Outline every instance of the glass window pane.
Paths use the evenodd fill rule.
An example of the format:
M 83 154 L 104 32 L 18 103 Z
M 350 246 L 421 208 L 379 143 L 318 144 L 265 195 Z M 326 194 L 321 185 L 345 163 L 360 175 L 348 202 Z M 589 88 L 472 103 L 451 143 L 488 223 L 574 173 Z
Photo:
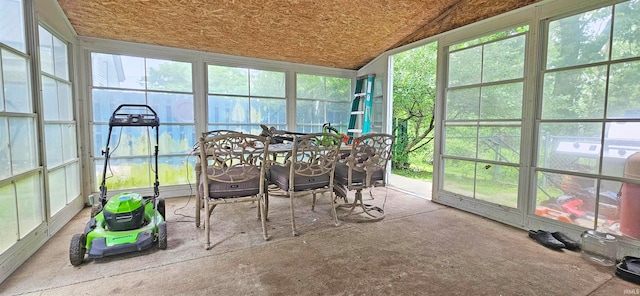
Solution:
M 322 132 L 322 124 L 329 123 L 338 129 L 342 128 L 346 131 L 350 114 L 351 104 L 351 79 L 337 77 L 297 74 L 297 81 L 296 122 L 298 132 Z M 315 100 L 299 100 L 302 98 L 309 98 Z
M 599 231 L 612 233 L 618 235 L 623 235 L 620 231 L 621 211 L 624 207 L 623 204 L 625 197 L 625 193 L 620 196 L 618 194 L 621 190 L 626 191 L 622 182 L 619 182 L 607 180 L 600 180 L 600 191 L 598 194 L 598 201 L 597 205 L 598 209 L 598 215 L 596 224 Z M 587 190 L 589 199 L 585 199 L 588 207 L 590 202 L 591 203 L 595 204 L 595 199 L 590 199 L 596 195 L 596 188 L 591 188 Z M 637 223 L 637 217 L 629 217 L 633 219 L 632 223 Z
M 297 126 L 296 124 L 296 132 L 305 133 L 313 133 L 322 132 L 322 127 L 319 125 L 302 125 L 298 124 Z
M 155 132 L 149 127 L 145 128 L 137 127 L 114 127 L 112 131 L 109 147 L 111 156 L 125 156 L 150 155 L 150 150 L 155 141 Z M 94 125 L 94 131 L 95 155 L 100 156 L 102 155 L 101 151 L 105 149 L 108 133 L 108 125 Z
M 524 74 L 525 35 L 522 35 L 484 45 L 483 70 L 482 82 L 490 82 L 522 78 Z
M 617 59 L 637 57 L 640 56 L 640 7 L 637 0 L 633 0 L 615 5 L 615 13 L 613 33 L 612 59 Z
M 544 86 L 542 108 L 542 119 L 598 119 L 603 118 L 606 87 L 606 66 L 598 66 L 550 73 L 546 73 L 544 77 Z
M 192 125 L 174 125 L 166 124 L 164 125 L 160 125 L 159 131 L 160 135 L 159 146 L 159 153 L 164 154 L 188 153 L 196 141 L 195 132 L 195 127 Z M 155 135 L 152 135 L 152 146 L 154 139 Z
M 557 174 L 545 172 L 538 172 L 538 183 L 536 197 L 536 215 L 553 219 L 558 221 L 577 225 L 588 228 L 593 228 L 596 223 L 599 227 L 604 226 L 610 230 L 612 226 L 618 223 L 617 215 L 611 210 L 615 207 L 617 213 L 618 203 L 616 193 L 608 190 L 605 185 L 600 185 L 600 193 L 596 193 L 597 179 L 567 174 Z M 599 199 L 600 208 L 604 212 L 598 212 L 597 220 L 595 220 L 596 198 Z M 607 218 L 613 218 L 611 221 Z
M 51 216 L 52 216 L 64 207 L 67 203 L 66 199 L 67 195 L 66 188 L 65 172 L 65 168 L 61 167 L 53 171 L 50 171 L 48 175 L 49 181 L 49 192 L 50 206 Z
M 34 122 L 34 118 L 10 118 L 9 121 L 10 134 L 11 158 L 13 173 L 14 175 L 23 172 L 36 168 L 38 164 L 37 160 L 36 151 L 37 146 L 35 133 Z
M 106 185 L 109 190 L 150 187 L 153 186 L 151 168 L 152 164 L 147 156 L 143 158 L 123 159 L 111 158 L 106 171 Z M 96 171 L 95 171 L 97 183 L 95 190 L 99 190 L 99 185 L 102 180 L 102 176 L 104 165 L 104 160 L 96 160 L 95 165 Z
M 245 95 L 249 95 L 249 82 L 248 69 L 209 65 L 208 68 L 208 92 L 211 94 L 224 94 Z
M 150 59 L 146 59 L 147 81 L 147 89 L 152 90 L 180 91 L 185 92 L 192 92 L 192 67 L 191 63 L 179 62 L 163 60 Z
M 521 130 L 520 126 L 480 126 L 479 130 L 478 149 L 478 159 L 492 160 L 497 161 L 518 164 L 520 161 L 520 130 Z
M 15 243 L 18 239 L 18 226 L 16 212 L 16 201 L 13 184 L 8 184 L 0 187 L 0 226 L 0 238 L 0 253 L 2 253 Z
M 102 151 L 105 151 L 106 141 L 108 136 L 109 128 L 107 124 L 94 124 L 93 127 L 93 134 L 92 132 L 93 140 L 92 142 L 94 146 L 93 149 L 93 156 L 98 157 L 103 156 Z M 119 133 L 111 136 L 113 137 L 119 136 L 119 135 L 120 128 L 115 129 Z M 113 138 L 112 141 L 113 143 Z
M 6 169 L 0 169 L 0 180 L 10 177 L 12 175 L 11 170 L 7 169 L 11 167 L 10 160 L 10 152 L 8 126 L 7 118 L 3 117 L 0 117 L 0 167 L 4 168 Z
M 57 82 L 58 99 L 59 107 L 58 105 L 59 115 L 59 119 L 62 120 L 70 121 L 74 119 L 73 112 L 73 105 L 71 95 L 71 88 L 70 84 L 62 82 Z
M 538 167 L 587 173 L 598 173 L 599 169 L 599 159 L 601 151 L 601 147 L 600 143 L 602 123 L 587 123 L 573 122 L 571 123 L 540 123 L 538 155 Z
M 451 156 L 456 156 L 472 158 L 476 158 L 477 140 L 477 126 L 445 126 L 444 155 Z
M 274 124 L 286 124 L 286 101 L 282 99 L 271 99 L 251 98 L 251 123 L 265 124 L 270 126 Z
M 67 45 L 66 43 L 54 36 L 53 37 L 54 54 L 55 68 L 55 76 L 64 80 L 68 80 L 69 78 L 68 60 Z
M 5 101 L 4 96 L 5 98 L 4 89 L 4 84 L 3 71 L 1 65 L 1 59 L 0 62 L 0 111 L 5 111 L 6 107 L 5 105 Z M 3 50 L 1 48 L 0 50 L 0 54 L 3 54 Z
M 0 20 L 3 20 L 3 24 L 0 28 L 0 42 L 1 42 L 23 52 L 26 52 L 25 32 L 24 15 L 22 1 L 0 1 Z
M 230 97 L 210 96 L 209 95 L 208 108 L 209 123 L 250 123 L 249 112 L 249 98 Z
M 193 95 L 189 94 L 161 93 L 147 93 L 149 105 L 156 112 L 161 122 L 161 125 L 165 123 L 194 123 L 194 103 Z
M 12 112 L 31 113 L 32 109 L 29 72 L 27 60 L 22 57 L 16 55 L 2 49 L 2 64 L 4 92 L 5 97 L 6 111 Z
M 383 80 L 381 77 L 376 77 L 374 84 L 374 95 L 372 103 L 372 109 L 371 116 L 370 120 L 372 124 L 371 128 L 371 132 L 383 133 L 383 121 L 385 117 L 386 117 L 384 113 L 383 90 L 382 88 Z M 329 119 L 332 112 L 331 107 L 329 107 L 327 117 Z M 430 81 L 435 81 L 435 73 L 432 73 L 433 74 L 426 77 L 433 76 L 428 79 L 434 78 Z M 345 123 L 348 117 L 350 117 L 350 113 L 346 113 Z M 350 110 L 350 105 L 343 110 Z M 345 124 L 344 129 L 345 132 L 347 128 L 347 124 Z M 431 44 L 437 44 L 436 42 Z M 328 121 L 331 122 L 331 120 Z
M 250 72 L 250 94 L 253 96 L 285 97 L 285 72 L 278 72 L 255 70 L 251 69 Z
M 611 7 L 609 6 L 550 22 L 549 27 L 546 68 L 549 69 L 588 64 L 607 60 L 609 52 L 609 43 L 611 20 Z
M 66 123 L 61 125 L 62 137 L 63 149 L 62 149 L 64 157 L 64 161 L 69 161 L 78 158 L 77 151 L 76 123 Z
M 478 119 L 479 115 L 480 101 L 480 88 L 467 88 L 448 91 L 446 101 L 446 119 L 451 120 Z
M 156 140 L 156 130 L 151 128 L 127 127 L 113 127 L 109 146 L 111 159 L 107 172 L 107 188 L 118 189 L 148 187 L 153 184 L 150 164 L 153 157 L 153 148 L 157 141 L 160 154 L 187 154 L 196 141 L 194 111 L 194 94 L 179 94 L 175 92 L 192 92 L 193 87 L 192 74 L 192 63 L 114 55 L 92 53 L 92 61 L 94 81 L 92 92 L 93 116 L 93 154 L 97 179 L 96 190 L 101 180 L 104 163 L 104 152 L 109 131 L 108 121 L 114 110 L 122 104 L 146 104 L 156 112 L 161 122 L 158 132 L 160 137 Z M 63 131 L 63 139 L 74 140 L 70 137 L 76 128 L 75 123 Z M 67 161 L 77 159 L 77 149 L 67 151 Z M 246 99 L 246 109 L 234 111 L 242 116 L 249 116 L 248 99 Z M 78 175 L 77 167 L 67 167 L 67 174 Z M 98 87 L 125 88 L 121 90 L 111 89 L 99 89 Z M 73 185 L 80 185 L 67 181 L 68 190 Z M 66 198 L 75 198 L 77 194 L 71 194 Z M 123 156 L 136 158 L 118 159 Z M 147 93 L 146 89 L 154 91 Z
M 607 123 L 605 127 L 605 134 L 603 154 L 602 175 L 620 177 L 624 176 L 625 165 L 631 156 L 640 151 L 640 122 L 615 122 L 611 123 Z M 640 179 L 639 175 L 637 179 Z
M 42 91 L 43 101 L 44 115 L 44 119 L 50 121 L 59 120 L 59 113 L 58 109 L 60 104 L 58 102 L 58 94 L 55 80 L 42 75 Z
M 349 102 L 327 102 L 327 115 L 326 122 L 330 123 L 334 127 L 338 128 L 340 130 L 345 133 L 349 122 L 351 103 Z
M 443 190 L 465 196 L 473 197 L 475 189 L 475 170 L 476 166 L 474 162 L 461 160 L 445 159 L 443 169 Z
M 491 41 L 501 39 L 506 37 L 520 34 L 524 32 L 529 32 L 529 25 L 524 25 L 524 26 L 507 29 L 507 30 L 489 35 L 483 36 L 479 38 L 452 45 L 450 46 L 450 50 L 455 50 L 474 46 L 479 44 L 491 42 Z
M 325 80 L 323 76 L 310 75 L 304 74 L 297 74 L 296 79 L 296 88 L 297 98 L 320 99 L 325 97 Z
M 96 122 L 109 122 L 109 119 L 116 108 L 122 104 L 145 104 L 145 93 L 137 91 L 109 90 L 93 89 L 93 101 L 93 120 Z
M 374 98 L 372 112 L 371 117 L 371 121 L 373 125 L 370 132 L 374 132 L 383 133 L 383 120 L 385 117 L 383 112 L 384 108 L 382 97 Z M 331 112 L 332 111 L 328 111 L 328 119 Z M 348 106 L 345 110 L 349 110 Z M 347 118 L 351 115 L 347 114 Z
M 40 175 L 32 175 L 32 176 L 16 181 L 16 191 L 18 198 L 18 215 L 20 234 L 20 238 L 24 238 L 27 234 L 41 224 L 44 220 L 41 187 Z
M 217 130 L 228 130 L 240 132 L 245 133 L 255 134 L 259 134 L 262 128 L 245 125 L 225 124 L 211 124 L 209 125 L 208 126 L 208 131 Z M 277 129 L 281 128 L 285 130 L 286 126 L 276 126 Z
M 482 66 L 482 46 L 478 46 L 472 48 L 454 52 L 449 55 L 449 70 L 448 85 L 449 87 L 466 85 L 479 83 L 481 82 Z
M 183 156 L 177 156 L 173 157 L 159 157 L 159 181 L 162 186 L 195 183 L 195 175 L 194 171 L 195 159 L 186 160 L 188 159 Z
M 58 124 L 45 124 L 45 136 L 46 142 L 45 144 L 46 148 L 47 160 L 47 166 L 51 167 L 59 165 L 63 163 L 63 153 L 61 153 L 63 150 L 62 135 L 61 126 Z
M 522 119 L 523 83 L 522 82 L 508 84 L 496 85 L 482 87 L 481 92 L 480 115 L 480 119 Z
M 481 200 L 512 208 L 517 208 L 518 194 L 519 171 L 517 167 L 508 166 L 483 163 L 477 163 L 476 174 L 476 179 L 475 198 Z
M 637 99 L 640 98 L 640 84 L 638 82 L 640 75 L 640 62 L 636 61 L 634 62 L 620 63 L 611 65 L 610 69 L 609 88 L 609 92 L 607 104 L 607 118 L 640 118 L 640 107 Z
M 298 100 L 296 107 L 296 124 L 317 124 L 322 125 L 324 122 L 324 114 L 325 106 L 326 102 L 320 101 L 316 101 Z
M 54 67 L 52 35 L 43 27 L 39 26 L 39 50 L 41 66 L 41 71 L 45 72 L 52 75 L 54 74 Z
M 66 174 L 66 179 L 67 199 L 67 203 L 81 194 L 80 185 L 79 164 L 76 162 L 66 166 L 65 172 Z
M 144 58 L 116 55 L 97 53 L 92 53 L 92 72 L 93 86 L 99 87 L 127 88 L 132 89 L 145 89 L 145 65 Z
M 351 97 L 351 79 L 346 78 L 332 77 L 326 77 L 326 98 L 329 100 L 350 101 Z M 374 82 L 374 87 L 378 87 L 377 83 L 381 80 L 376 78 Z M 380 87 L 382 86 L 380 83 Z

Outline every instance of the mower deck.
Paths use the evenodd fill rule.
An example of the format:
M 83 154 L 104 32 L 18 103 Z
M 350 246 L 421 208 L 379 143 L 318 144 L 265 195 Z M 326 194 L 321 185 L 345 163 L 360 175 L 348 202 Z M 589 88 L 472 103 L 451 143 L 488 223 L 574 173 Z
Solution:
M 157 218 L 151 218 L 151 222 L 139 229 L 124 231 L 109 231 L 98 225 L 87 233 L 87 240 L 91 242 L 88 251 L 88 258 L 97 258 L 131 252 L 140 251 L 150 248 L 154 245 L 154 229 L 159 223 L 164 221 L 161 215 L 157 215 Z M 96 223 L 93 217 L 86 227 L 91 228 L 90 224 Z

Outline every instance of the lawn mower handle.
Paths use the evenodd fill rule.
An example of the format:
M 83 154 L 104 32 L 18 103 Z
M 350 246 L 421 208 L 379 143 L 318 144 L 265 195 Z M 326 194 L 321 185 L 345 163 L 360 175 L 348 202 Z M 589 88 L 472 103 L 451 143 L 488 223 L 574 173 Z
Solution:
M 112 114 L 109 121 L 109 126 L 144 126 L 159 127 L 159 119 L 156 112 L 148 105 L 140 104 L 123 104 L 118 106 Z M 124 107 L 128 107 L 145 108 L 153 114 L 144 114 L 138 113 L 134 114 L 130 113 L 117 113 Z

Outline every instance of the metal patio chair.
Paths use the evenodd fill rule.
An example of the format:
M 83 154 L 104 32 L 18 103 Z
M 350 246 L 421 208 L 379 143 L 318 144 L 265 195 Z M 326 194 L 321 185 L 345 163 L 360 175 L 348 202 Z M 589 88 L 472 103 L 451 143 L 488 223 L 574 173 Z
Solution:
M 258 202 L 258 216 L 261 221 L 264 239 L 268 240 L 266 221 L 268 202 L 265 174 L 267 170 L 268 161 L 267 157 L 269 142 L 268 138 L 255 135 L 238 133 L 228 133 L 223 135 L 209 136 L 203 135 L 199 141 L 201 173 L 198 189 L 203 197 L 204 203 L 206 242 L 205 248 L 210 249 L 210 241 L 211 215 L 213 210 L 217 205 L 226 204 L 234 204 L 242 202 Z M 196 206 L 196 212 L 199 213 L 200 208 Z
M 384 209 L 376 206 L 369 205 L 364 203 L 362 197 L 362 190 L 368 188 L 386 186 L 387 181 L 386 178 L 387 165 L 390 161 L 391 157 L 391 151 L 395 138 L 391 135 L 379 133 L 369 133 L 354 139 L 351 151 L 348 157 L 337 164 L 335 171 L 335 180 L 338 191 L 344 191 L 343 195 L 345 199 L 345 204 L 337 206 L 342 209 L 347 208 L 348 212 L 340 218 L 341 220 L 359 222 L 370 222 L 382 220 L 385 216 Z M 353 203 L 348 203 L 346 193 L 355 189 L 355 198 Z M 371 197 L 373 197 L 370 190 Z
M 202 194 L 200 194 L 200 190 L 196 190 L 196 208 L 195 221 L 196 227 L 199 227 L 201 222 L 200 211 L 198 210 L 204 207 L 204 203 Z M 193 150 L 193 154 L 197 156 L 195 165 L 194 170 L 195 172 L 196 182 L 199 182 L 201 175 L 201 166 L 199 148 L 199 141 L 195 146 Z M 240 133 L 240 132 L 229 130 L 210 130 L 202 133 L 202 137 L 205 137 L 223 135 L 234 133 Z
M 335 166 L 339 156 L 340 138 L 338 135 L 326 133 L 313 133 L 306 135 L 295 135 L 293 141 L 293 147 L 290 155 L 283 164 L 273 163 L 270 167 L 270 179 L 271 183 L 277 185 L 281 190 L 285 191 L 290 200 L 292 231 L 293 236 L 298 236 L 295 221 L 294 199 L 299 196 L 313 194 L 312 206 L 312 210 L 315 210 L 316 194 L 321 193 L 329 193 L 329 197 L 331 201 L 334 224 L 339 225 L 334 205 L 334 199 L 333 186 Z

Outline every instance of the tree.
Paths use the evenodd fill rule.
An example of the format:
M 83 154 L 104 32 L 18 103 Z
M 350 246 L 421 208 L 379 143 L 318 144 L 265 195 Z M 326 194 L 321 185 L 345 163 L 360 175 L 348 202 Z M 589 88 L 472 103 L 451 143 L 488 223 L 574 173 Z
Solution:
M 419 151 L 426 151 L 430 154 L 433 148 L 434 114 L 436 87 L 437 43 L 430 44 L 401 53 L 393 56 L 394 69 L 393 80 L 393 107 L 394 133 L 397 137 L 392 164 L 397 168 L 406 168 L 409 154 Z
M 155 67 L 148 67 L 147 72 L 146 81 L 148 89 L 159 90 L 181 91 L 190 92 L 192 91 L 192 84 L 191 65 L 190 63 L 169 61 L 160 64 Z M 144 86 L 144 77 L 140 83 Z

